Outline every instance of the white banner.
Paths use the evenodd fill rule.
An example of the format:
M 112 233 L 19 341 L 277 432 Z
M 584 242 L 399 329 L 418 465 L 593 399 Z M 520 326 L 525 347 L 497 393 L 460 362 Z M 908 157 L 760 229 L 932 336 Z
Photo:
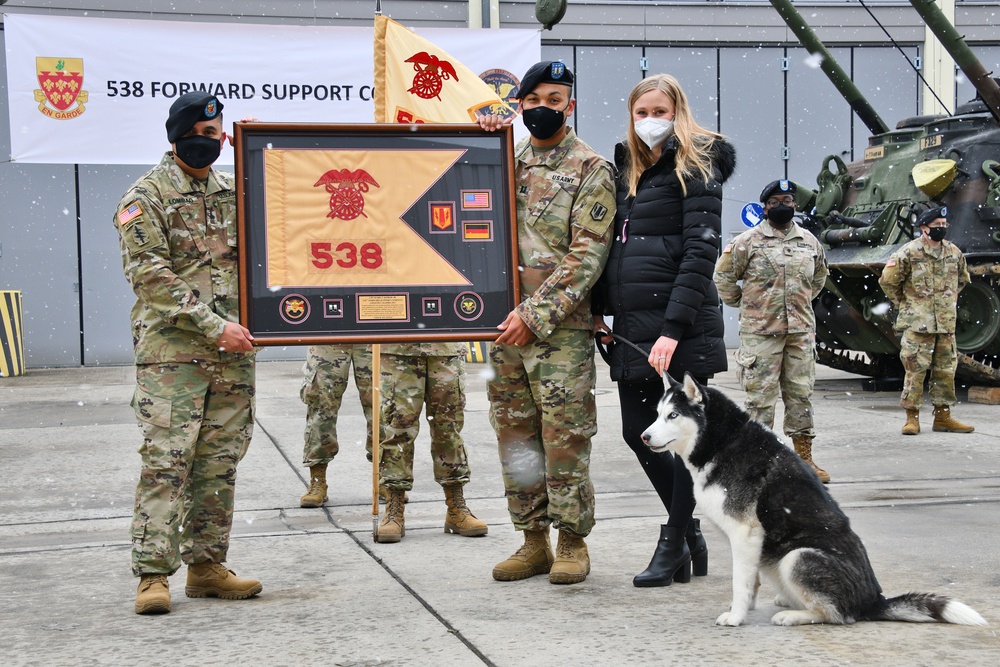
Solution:
M 155 164 L 168 146 L 164 125 L 171 102 L 189 89 L 207 90 L 222 100 L 227 131 L 244 115 L 271 122 L 373 122 L 373 27 L 326 27 L 108 19 L 10 14 L 4 16 L 12 161 L 31 163 L 112 164 Z M 437 29 L 416 31 L 451 54 L 507 97 L 525 71 L 540 58 L 540 32 L 532 30 Z M 225 151 L 220 163 L 233 164 L 232 154 Z

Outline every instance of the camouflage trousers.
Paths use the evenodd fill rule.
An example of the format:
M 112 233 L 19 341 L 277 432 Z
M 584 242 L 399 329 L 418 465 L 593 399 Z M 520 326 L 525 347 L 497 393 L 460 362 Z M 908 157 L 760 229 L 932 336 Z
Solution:
M 338 414 L 349 379 L 352 363 L 355 383 L 358 390 L 363 411 L 367 424 L 366 452 L 370 461 L 372 446 L 371 438 L 372 416 L 372 362 L 370 345 L 355 344 L 310 346 L 304 369 L 304 376 L 299 398 L 307 405 L 306 425 L 304 435 L 303 463 L 306 467 L 330 463 L 339 452 L 339 443 L 337 433 Z
M 426 417 L 430 431 L 434 478 L 442 486 L 465 486 L 471 478 L 467 455 L 461 433 L 464 423 L 465 393 L 465 359 L 460 356 L 383 354 L 381 358 L 381 405 L 380 484 L 390 489 L 411 491 L 413 483 L 414 444 L 418 435 L 420 414 L 426 404 Z
M 133 574 L 175 573 L 181 563 L 225 562 L 233 513 L 237 465 L 248 449 L 253 429 L 255 370 L 253 355 L 225 363 L 163 363 L 136 366 L 137 385 L 132 402 L 143 434 L 141 447 L 142 469 L 137 487 L 134 515 L 131 526 Z
M 924 380 L 929 369 L 930 375 L 928 397 L 933 406 L 951 406 L 957 403 L 954 379 L 958 364 L 956 340 L 954 334 L 945 334 L 923 333 L 906 330 L 902 335 L 900 357 L 905 373 L 900 405 L 908 409 L 919 409 L 923 396 Z
M 595 497 L 589 471 L 592 437 L 597 433 L 595 392 L 596 384 L 593 335 L 591 331 L 559 328 L 547 338 L 525 346 L 493 345 L 489 357 L 496 377 L 489 382 L 490 420 L 496 432 L 509 512 L 516 530 L 541 530 L 552 524 L 580 536 L 587 536 L 594 526 Z
M 741 334 L 741 346 L 734 357 L 738 365 L 737 373 L 741 386 L 747 395 L 745 405 L 752 418 L 773 429 L 776 404 L 779 394 L 784 404 L 784 433 L 790 437 L 796 435 L 815 436 L 811 399 L 815 381 L 815 333 L 809 332 L 800 334 L 770 335 Z

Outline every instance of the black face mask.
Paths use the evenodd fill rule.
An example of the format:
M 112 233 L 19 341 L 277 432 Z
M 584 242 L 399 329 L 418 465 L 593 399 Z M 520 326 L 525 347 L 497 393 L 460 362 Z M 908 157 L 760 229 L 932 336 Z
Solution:
M 175 142 L 175 155 L 188 166 L 194 169 L 200 169 L 210 166 L 219 158 L 221 151 L 221 143 L 219 139 L 198 135 L 196 136 L 182 137 Z
M 539 140 L 545 140 L 550 138 L 562 128 L 565 122 L 564 111 L 551 109 L 543 105 L 529 109 L 524 109 L 521 116 L 524 124 L 532 135 Z
M 767 217 L 775 227 L 782 228 L 786 227 L 792 221 L 794 214 L 794 210 L 791 206 L 780 204 L 768 210 Z
M 928 228 L 928 235 L 931 240 L 936 242 L 940 242 L 944 239 L 946 235 L 947 229 L 943 227 L 937 227 L 933 228 Z

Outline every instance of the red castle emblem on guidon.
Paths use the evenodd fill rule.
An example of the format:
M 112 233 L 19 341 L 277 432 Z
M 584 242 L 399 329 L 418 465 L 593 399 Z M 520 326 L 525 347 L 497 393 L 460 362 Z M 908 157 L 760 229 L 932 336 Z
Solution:
M 326 217 L 340 219 L 345 221 L 354 219 L 360 216 L 367 218 L 364 212 L 364 198 L 362 194 L 369 190 L 369 184 L 376 187 L 380 187 L 373 177 L 363 169 L 352 171 L 345 168 L 338 170 L 334 169 L 327 172 L 315 183 L 314 188 L 324 185 L 327 192 L 331 193 L 329 204 L 330 210 Z
M 426 52 L 420 52 L 405 60 L 405 62 L 412 63 L 416 72 L 411 88 L 406 91 L 416 95 L 421 98 L 426 99 L 436 98 L 440 101 L 440 93 L 443 86 L 442 82 L 453 78 L 458 81 L 457 73 L 452 64 Z

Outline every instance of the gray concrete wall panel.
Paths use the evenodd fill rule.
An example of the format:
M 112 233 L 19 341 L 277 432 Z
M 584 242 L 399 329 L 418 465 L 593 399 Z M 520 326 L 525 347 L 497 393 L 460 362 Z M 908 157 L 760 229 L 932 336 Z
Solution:
M 859 89 L 889 127 L 894 129 L 898 120 L 920 114 L 918 78 L 910 66 L 893 47 L 866 47 L 863 51 L 859 49 L 854 51 L 852 78 Z M 854 141 L 855 157 L 860 158 L 867 146 L 871 131 L 862 123 L 855 118 L 854 129 Z M 905 51 L 911 61 L 918 55 L 917 47 L 906 47 Z
M 780 110 L 772 109 L 760 102 L 761 90 L 783 90 L 784 80 L 780 67 L 780 57 L 783 52 L 781 48 L 763 48 L 750 50 L 743 48 L 721 48 L 719 60 L 719 73 L 723 84 L 720 97 L 721 117 L 721 131 L 737 148 L 737 167 L 734 175 L 724 186 L 723 219 L 723 245 L 747 228 L 741 222 L 740 213 L 746 203 L 757 200 L 760 190 L 770 180 L 785 177 L 785 165 L 781 158 L 784 141 L 784 128 Z M 733 348 L 739 345 L 737 310 L 724 306 L 726 345 Z
M 0 131 L 0 155 L 5 159 L 0 164 L 0 217 L 0 289 L 21 290 L 24 322 L 22 329 L 26 367 L 80 365 L 80 314 L 78 288 L 78 262 L 74 167 L 65 165 L 21 165 L 10 162 L 10 134 Z M 9 119 L 7 87 L 6 59 L 0 61 L 0 118 Z M 0 32 L 0 48 L 5 48 L 5 39 Z
M 788 178 L 814 188 L 824 157 L 834 153 L 847 162 L 852 161 L 852 125 L 856 120 L 850 107 L 805 49 L 800 47 L 787 49 L 789 68 L 787 75 L 788 112 L 786 121 L 789 156 L 787 168 Z M 833 48 L 829 50 L 842 67 L 849 68 L 852 54 L 849 48 Z M 775 90 L 770 95 L 762 90 L 762 102 L 776 104 L 782 101 Z
M 130 313 L 135 297 L 123 273 L 121 253 L 113 219 L 118 202 L 127 189 L 153 166 L 130 165 L 126 166 L 96 165 L 81 165 L 79 169 L 81 228 L 82 303 L 84 340 L 83 361 L 84 365 L 127 364 L 134 360 L 130 328 Z
M 719 114 L 719 94 L 718 49 L 711 47 L 649 47 L 644 50 L 648 63 L 647 76 L 663 73 L 672 75 L 678 80 L 687 97 L 692 114 L 698 123 L 704 127 L 718 131 L 720 121 Z
M 643 77 L 640 67 L 641 47 L 599 47 L 581 46 L 576 49 L 576 72 L 580 75 L 576 82 L 577 94 L 580 113 L 576 126 L 581 138 L 609 160 L 613 159 L 614 147 L 625 136 L 625 123 L 628 117 L 626 107 L 628 95 L 633 87 Z

